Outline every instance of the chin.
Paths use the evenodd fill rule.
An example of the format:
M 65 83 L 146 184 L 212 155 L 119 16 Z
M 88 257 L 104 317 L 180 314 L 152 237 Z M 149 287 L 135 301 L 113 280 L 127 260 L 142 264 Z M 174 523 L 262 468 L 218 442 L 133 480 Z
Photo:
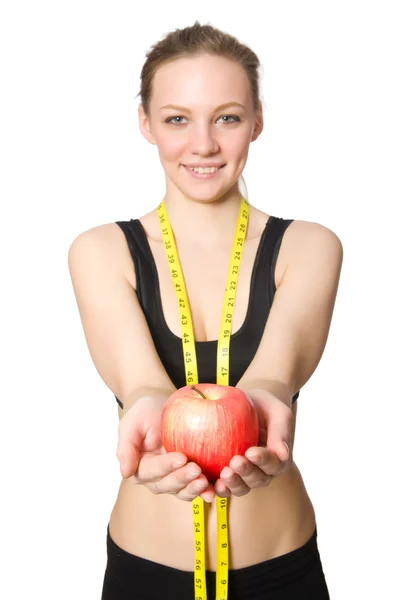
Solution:
M 196 185 L 194 184 L 189 186 L 183 185 L 177 186 L 180 192 L 185 198 L 204 203 L 208 203 L 215 202 L 229 193 L 233 186 L 232 182 L 230 186 L 221 185 L 215 185 L 212 181 L 207 183 L 200 182 Z
M 215 202 L 224 196 L 227 192 L 227 190 L 223 190 L 212 193 L 208 190 L 206 191 L 202 190 L 201 193 L 197 193 L 196 191 L 180 189 L 181 192 L 186 199 L 196 202 L 201 203 L 211 203 Z

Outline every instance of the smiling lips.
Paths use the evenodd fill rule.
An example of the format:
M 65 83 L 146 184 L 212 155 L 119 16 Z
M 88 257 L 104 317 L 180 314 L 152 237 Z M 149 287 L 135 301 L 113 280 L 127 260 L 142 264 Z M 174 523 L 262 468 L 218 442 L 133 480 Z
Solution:
M 213 175 L 219 171 L 224 165 L 214 166 L 193 166 L 183 165 L 186 169 L 188 171 L 193 175 L 206 175 L 207 177 Z

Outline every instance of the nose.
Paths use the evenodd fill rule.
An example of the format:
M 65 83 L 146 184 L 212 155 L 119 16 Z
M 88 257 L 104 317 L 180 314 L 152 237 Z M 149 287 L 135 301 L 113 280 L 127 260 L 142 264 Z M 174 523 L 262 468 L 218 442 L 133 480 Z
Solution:
M 216 136 L 216 132 L 212 130 L 211 125 L 206 123 L 201 123 L 191 128 L 189 142 L 191 154 L 198 154 L 204 156 L 216 153 L 219 149 L 219 144 Z

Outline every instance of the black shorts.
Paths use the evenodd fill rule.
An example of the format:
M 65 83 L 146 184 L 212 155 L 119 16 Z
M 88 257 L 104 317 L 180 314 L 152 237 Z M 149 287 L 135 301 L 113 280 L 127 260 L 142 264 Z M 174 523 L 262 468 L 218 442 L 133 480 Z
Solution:
M 281 556 L 250 566 L 229 571 L 228 600 L 330 600 L 317 545 L 317 528 L 311 538 L 301 547 Z M 119 547 L 110 537 L 108 525 L 107 536 L 107 564 L 103 583 L 102 600 L 194 600 L 194 571 L 186 571 L 167 566 L 129 553 Z M 215 572 L 207 570 L 206 575 L 208 600 L 215 600 Z

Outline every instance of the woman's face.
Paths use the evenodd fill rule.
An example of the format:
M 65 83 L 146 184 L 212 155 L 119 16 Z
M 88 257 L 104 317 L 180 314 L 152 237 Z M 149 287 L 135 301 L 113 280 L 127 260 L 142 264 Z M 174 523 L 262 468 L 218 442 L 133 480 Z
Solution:
M 256 140 L 262 129 L 262 106 L 254 113 L 251 90 L 248 78 L 243 68 L 232 60 L 210 55 L 202 55 L 195 57 L 181 58 L 160 67 L 155 74 L 152 85 L 152 96 L 147 116 L 139 106 L 140 131 L 150 143 L 157 145 L 160 159 L 167 178 L 167 191 L 173 183 L 186 197 L 207 200 L 221 197 L 236 183 L 246 163 L 250 142 Z M 218 169 L 213 175 L 199 176 L 188 169 L 200 165 L 215 165 Z

